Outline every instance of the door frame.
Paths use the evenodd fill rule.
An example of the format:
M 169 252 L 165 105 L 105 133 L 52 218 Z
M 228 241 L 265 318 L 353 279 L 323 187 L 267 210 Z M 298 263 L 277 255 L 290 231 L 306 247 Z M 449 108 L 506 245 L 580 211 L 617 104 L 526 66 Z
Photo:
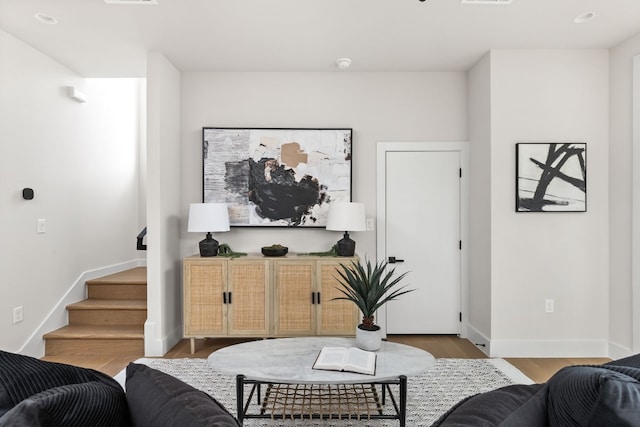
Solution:
M 376 210 L 377 215 L 376 222 L 376 250 L 378 262 L 387 258 L 386 249 L 386 152 L 408 152 L 412 151 L 431 152 L 449 152 L 453 151 L 459 153 L 462 172 L 460 183 L 460 236 L 462 243 L 460 265 L 460 310 L 462 314 L 462 319 L 460 327 L 460 336 L 466 338 L 468 334 L 468 290 L 469 286 L 468 279 L 468 249 L 469 245 L 468 232 L 469 219 L 468 210 L 469 190 L 467 177 L 469 177 L 468 142 L 378 142 L 376 158 L 376 193 L 377 197 Z M 383 336 L 386 337 L 386 306 L 377 315 L 378 323 L 381 327 Z

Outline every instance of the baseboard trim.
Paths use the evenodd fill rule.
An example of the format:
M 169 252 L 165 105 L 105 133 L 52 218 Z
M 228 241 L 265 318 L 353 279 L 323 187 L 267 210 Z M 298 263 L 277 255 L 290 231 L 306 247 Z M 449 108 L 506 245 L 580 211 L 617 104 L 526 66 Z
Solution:
M 491 341 L 483 334 L 471 325 L 467 324 L 466 330 L 467 334 L 466 338 L 485 354 L 487 355 L 491 355 Z
M 62 327 L 68 324 L 68 318 L 66 307 L 68 305 L 86 298 L 86 290 L 85 281 L 116 273 L 129 269 L 142 266 L 146 266 L 146 259 L 138 259 L 122 263 L 83 272 L 78 277 L 63 296 L 52 309 L 45 318 L 27 339 L 24 344 L 17 352 L 17 353 L 39 358 L 43 357 L 45 353 L 45 343 L 42 336 L 46 333 Z
M 609 342 L 602 340 L 491 340 L 491 357 L 527 357 L 531 358 L 540 357 L 609 357 Z
M 624 347 L 612 342 L 609 342 L 609 357 L 614 360 L 623 358 L 631 355 L 635 353 L 631 349 Z
M 180 341 L 183 337 L 183 333 L 181 325 L 176 327 L 165 336 L 161 337 L 157 337 L 157 333 L 156 322 L 154 322 L 147 320 L 144 327 L 145 357 L 162 357 Z

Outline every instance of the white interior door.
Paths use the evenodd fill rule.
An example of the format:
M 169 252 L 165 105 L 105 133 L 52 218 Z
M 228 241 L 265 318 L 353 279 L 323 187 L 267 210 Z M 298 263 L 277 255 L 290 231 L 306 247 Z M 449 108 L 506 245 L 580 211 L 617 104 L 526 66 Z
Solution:
M 386 331 L 390 334 L 460 334 L 461 290 L 461 253 L 460 249 L 461 233 L 460 176 L 461 160 L 459 151 L 387 151 L 385 155 L 385 218 L 384 222 L 385 240 L 385 253 L 378 255 L 388 260 L 390 256 L 401 261 L 389 265 L 396 268 L 396 273 L 409 272 L 403 283 L 416 290 L 388 303 L 386 307 Z

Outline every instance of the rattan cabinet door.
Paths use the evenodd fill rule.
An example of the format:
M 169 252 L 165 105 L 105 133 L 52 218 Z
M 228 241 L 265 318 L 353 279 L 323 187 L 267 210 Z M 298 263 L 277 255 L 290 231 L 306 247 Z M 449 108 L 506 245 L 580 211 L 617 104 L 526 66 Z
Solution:
M 223 300 L 223 294 L 226 290 L 227 284 L 227 260 L 215 258 L 195 258 L 191 259 L 187 258 L 184 262 L 184 337 L 209 337 L 227 335 L 227 319 L 226 306 Z
M 273 333 L 277 336 L 297 336 L 314 335 L 314 307 L 315 298 L 314 287 L 315 265 L 314 260 L 278 260 L 273 262 L 274 270 L 274 286 L 275 290 L 274 303 L 275 329 Z
M 270 332 L 270 300 L 269 261 L 262 259 L 254 260 L 232 259 L 228 265 L 229 270 L 228 297 L 228 333 L 232 336 L 248 335 L 253 336 L 268 336 Z
M 338 260 L 317 260 L 317 286 L 320 293 L 320 298 L 319 303 L 316 307 L 316 335 L 325 335 L 353 336 L 359 319 L 359 311 L 353 302 L 344 300 L 334 300 L 334 298 L 344 296 L 339 290 L 340 285 L 338 278 L 337 270 L 343 264 L 347 264 L 358 258 L 346 258 Z

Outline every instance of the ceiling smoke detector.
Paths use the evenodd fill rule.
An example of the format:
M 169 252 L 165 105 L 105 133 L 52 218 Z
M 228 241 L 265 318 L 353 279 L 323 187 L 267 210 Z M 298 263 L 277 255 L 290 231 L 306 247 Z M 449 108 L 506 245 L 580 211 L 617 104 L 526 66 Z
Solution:
M 341 58 L 336 61 L 338 68 L 342 69 L 346 69 L 350 67 L 351 63 L 351 60 L 348 58 Z
M 461 0 L 459 4 L 463 4 L 470 5 L 468 4 L 483 5 L 506 5 L 511 4 L 513 0 Z
M 156 5 L 158 4 L 158 0 L 104 0 L 106 4 L 127 5 L 139 5 L 143 4 L 150 5 Z

